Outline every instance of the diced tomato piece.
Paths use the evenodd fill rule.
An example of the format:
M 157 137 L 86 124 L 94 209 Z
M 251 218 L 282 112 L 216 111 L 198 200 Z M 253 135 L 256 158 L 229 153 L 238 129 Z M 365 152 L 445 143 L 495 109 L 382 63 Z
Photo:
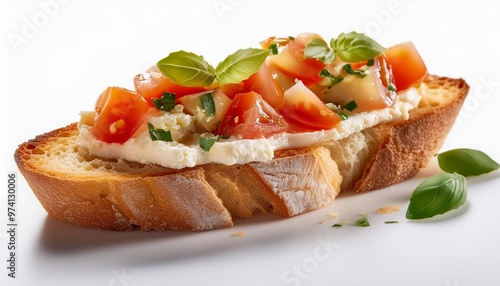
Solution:
M 268 66 L 264 63 L 259 70 L 244 81 L 245 86 L 248 91 L 254 91 L 262 96 L 265 101 L 275 108 L 279 108 L 283 103 L 283 91 L 278 81 L 278 79 L 273 76 L 272 72 Z
M 108 87 L 99 97 L 95 105 L 96 115 L 93 127 L 92 132 L 95 137 L 105 142 L 112 143 L 123 143 L 128 140 L 141 125 L 145 119 L 150 106 L 143 97 L 132 91 L 118 87 Z
M 266 138 L 275 134 L 287 131 L 288 125 L 281 115 L 280 115 L 257 93 L 252 91 L 247 93 L 241 93 L 236 95 L 227 110 L 223 118 L 219 130 L 217 134 L 231 136 L 240 136 L 244 139 L 253 139 L 265 137 Z
M 224 94 L 230 98 L 234 98 L 237 93 L 246 93 L 252 91 L 254 91 L 261 95 L 265 101 L 275 108 L 277 108 L 281 106 L 283 102 L 283 90 L 278 80 L 278 76 L 273 74 L 273 72 L 265 62 L 257 72 L 253 74 L 247 79 L 240 83 L 219 85 L 219 88 Z
M 326 130 L 335 127 L 341 120 L 337 114 L 333 111 L 300 81 L 284 93 L 284 104 L 281 109 L 281 113 L 287 122 L 307 130 Z
M 220 89 L 228 98 L 233 99 L 237 94 L 242 93 L 248 92 L 250 91 L 246 90 L 245 84 L 242 82 L 238 83 L 222 84 L 219 87 Z
M 319 76 L 319 72 L 327 66 L 320 60 L 313 58 L 304 58 L 304 49 L 312 38 L 321 38 L 319 35 L 310 33 L 303 33 L 294 38 L 279 54 L 269 57 L 269 62 L 274 66 L 293 77 L 302 81 L 307 86 L 319 83 L 323 79 Z
M 171 79 L 165 76 L 160 72 L 155 72 L 153 71 L 148 73 L 140 74 L 134 77 L 134 83 L 135 89 L 137 93 L 144 97 L 151 106 L 155 106 L 152 102 L 152 98 L 161 98 L 164 92 L 173 93 L 176 95 L 176 99 L 186 95 L 195 93 L 200 92 L 206 90 L 202 87 L 189 87 L 183 86 L 173 82 Z
M 407 42 L 405 43 L 399 44 L 389 48 L 385 52 L 388 62 L 392 67 L 392 72 L 394 76 L 395 83 L 398 91 L 404 90 L 421 81 L 428 73 L 427 68 L 413 42 Z

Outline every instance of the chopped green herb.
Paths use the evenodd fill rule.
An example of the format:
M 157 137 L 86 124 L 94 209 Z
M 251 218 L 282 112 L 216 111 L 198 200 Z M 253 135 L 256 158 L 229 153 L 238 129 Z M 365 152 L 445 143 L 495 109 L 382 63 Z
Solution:
M 275 43 L 271 43 L 273 44 L 270 44 L 268 48 L 270 51 L 272 55 L 274 55 L 278 54 L 279 50 L 278 52 L 278 45 Z
M 387 89 L 389 92 L 396 92 L 397 90 L 396 91 L 396 87 L 392 82 L 388 84 Z
M 373 66 L 374 64 L 374 59 L 371 59 L 367 61 L 367 66 Z
M 344 112 L 341 110 L 337 110 L 335 111 L 342 121 L 345 120 L 349 119 L 348 118 L 348 115 Z
M 369 222 L 367 217 L 362 217 L 358 219 L 357 219 L 355 223 L 357 226 L 366 227 L 370 226 Z
M 396 224 L 400 222 L 398 221 L 386 221 L 383 223 L 388 224 Z
M 319 73 L 318 75 L 323 78 L 327 79 L 327 81 L 325 82 L 321 82 L 321 85 L 330 87 L 342 81 L 343 79 L 343 77 L 339 76 L 335 76 L 332 74 L 326 69 L 322 69 Z
M 216 110 L 215 103 L 213 98 L 213 94 L 212 92 L 208 92 L 200 96 L 199 101 L 200 101 L 200 105 L 205 112 L 209 115 L 215 115 Z
M 175 106 L 175 94 L 171 93 L 163 92 L 163 94 L 161 98 L 157 99 L 158 98 L 153 98 L 152 101 L 156 108 L 160 110 L 168 112 L 168 111 L 172 110 Z
M 367 75 L 365 71 L 361 70 L 354 70 L 351 68 L 351 64 L 345 64 L 343 67 L 343 68 L 348 74 L 357 75 L 361 77 L 362 78 L 366 76 Z
M 204 137 L 200 137 L 199 144 L 200 148 L 205 151 L 207 152 L 210 151 L 210 150 L 214 144 L 218 141 L 218 137 L 208 138 Z
M 351 101 L 347 103 L 345 108 L 349 111 L 352 111 L 357 108 L 357 105 L 355 101 L 353 101 L 355 100 Z
M 340 223 L 336 223 L 331 226 L 332 227 L 341 227 L 344 225 Z
M 151 139 L 154 141 L 161 140 L 159 141 L 171 142 L 173 141 L 172 138 L 170 130 L 158 129 L 154 127 L 151 123 L 148 123 L 148 128 Z
M 288 36 L 288 40 L 289 39 L 293 41 L 293 40 L 296 38 L 292 36 Z
M 219 138 L 222 139 L 228 139 L 231 137 L 227 135 L 219 135 Z

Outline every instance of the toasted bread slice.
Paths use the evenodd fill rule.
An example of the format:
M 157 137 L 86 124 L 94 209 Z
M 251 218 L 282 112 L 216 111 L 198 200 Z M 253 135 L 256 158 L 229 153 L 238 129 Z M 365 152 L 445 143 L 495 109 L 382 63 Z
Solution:
M 100 158 L 88 155 L 78 144 L 78 130 L 75 123 L 42 135 L 19 146 L 15 153 L 15 159 L 19 169 L 48 214 L 56 219 L 84 226 L 110 230 L 130 230 L 136 227 L 146 230 L 205 230 L 233 226 L 233 218 L 247 218 L 258 212 L 263 213 L 272 212 L 285 216 L 293 216 L 329 205 L 341 190 L 362 192 L 385 187 L 405 180 L 415 175 L 421 167 L 425 166 L 444 141 L 468 92 L 468 87 L 464 80 L 429 76 L 422 84 L 419 91 L 423 98 L 419 107 L 410 113 L 410 119 L 402 122 L 383 124 L 353 135 L 343 140 L 306 148 L 278 151 L 272 161 L 229 166 L 217 164 L 210 164 L 178 170 L 120 160 Z

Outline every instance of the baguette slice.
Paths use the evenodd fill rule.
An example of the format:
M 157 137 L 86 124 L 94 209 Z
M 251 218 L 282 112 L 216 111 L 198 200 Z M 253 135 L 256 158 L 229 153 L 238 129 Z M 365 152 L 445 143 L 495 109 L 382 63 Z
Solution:
M 265 213 L 272 212 L 285 216 L 293 216 L 323 207 L 332 203 L 340 191 L 364 192 L 389 186 L 412 177 L 427 164 L 443 143 L 466 97 L 469 88 L 464 80 L 428 76 L 418 89 L 423 98 L 418 108 L 410 112 L 410 119 L 402 122 L 383 124 L 352 135 L 343 140 L 306 148 L 278 151 L 272 161 L 229 166 L 217 164 L 211 164 L 178 170 L 120 160 L 92 157 L 78 145 L 78 130 L 75 123 L 39 136 L 20 145 L 14 156 L 19 169 L 49 215 L 59 220 L 83 226 L 109 230 L 131 230 L 138 227 L 144 230 L 205 230 L 233 226 L 233 218 L 249 218 L 256 212 Z

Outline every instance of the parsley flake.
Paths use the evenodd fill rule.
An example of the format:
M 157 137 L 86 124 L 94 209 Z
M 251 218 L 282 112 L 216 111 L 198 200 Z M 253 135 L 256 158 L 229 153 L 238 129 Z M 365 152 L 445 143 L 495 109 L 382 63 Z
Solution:
M 366 227 L 370 226 L 370 224 L 367 217 L 362 217 L 358 219 L 357 219 L 355 223 L 358 226 L 362 227 Z
M 200 99 L 200 105 L 205 112 L 209 115 L 215 115 L 216 111 L 215 103 L 213 98 L 213 94 L 211 91 L 200 96 L 199 101 Z
M 347 64 L 343 66 L 344 71 L 348 73 L 348 74 L 357 75 L 361 77 L 362 78 L 366 76 L 367 75 L 365 71 L 361 70 L 356 70 L 352 69 L 351 64 Z
M 148 129 L 150 137 L 151 137 L 152 141 L 158 141 L 173 142 L 170 130 L 159 129 L 154 127 L 151 123 L 148 123 Z
M 357 105 L 355 101 L 353 100 L 347 103 L 345 108 L 349 111 L 352 111 L 357 108 Z
M 163 111 L 168 112 L 174 108 L 175 106 L 175 94 L 166 92 L 163 92 L 163 94 L 161 98 L 157 99 L 158 98 L 153 98 L 152 101 L 156 108 Z

